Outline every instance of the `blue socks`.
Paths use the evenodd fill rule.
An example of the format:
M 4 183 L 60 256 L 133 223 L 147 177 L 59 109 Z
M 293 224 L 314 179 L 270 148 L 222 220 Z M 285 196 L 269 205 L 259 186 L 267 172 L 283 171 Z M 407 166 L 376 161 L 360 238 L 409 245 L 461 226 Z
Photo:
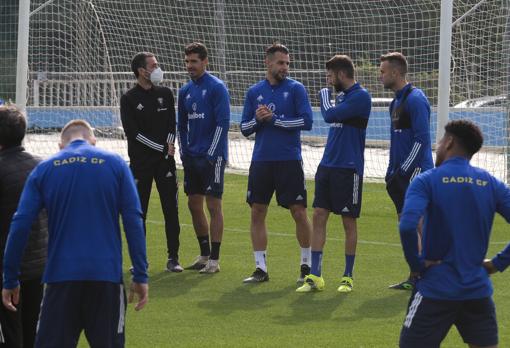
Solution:
M 322 261 L 323 251 L 312 251 L 311 254 L 312 261 L 311 264 L 311 269 L 310 273 L 316 276 L 320 277 L 322 270 Z M 353 277 L 353 270 L 355 258 L 355 255 L 349 255 L 345 254 L 345 267 L 344 276 Z
M 322 262 L 322 258 L 323 252 L 321 251 L 313 251 L 312 249 L 311 256 L 312 260 L 311 265 L 311 269 L 310 273 L 314 275 L 319 277 L 321 276 Z
M 352 277 L 354 264 L 355 256 L 356 255 L 347 255 L 346 253 L 345 257 L 346 263 L 345 262 L 345 267 L 344 276 Z

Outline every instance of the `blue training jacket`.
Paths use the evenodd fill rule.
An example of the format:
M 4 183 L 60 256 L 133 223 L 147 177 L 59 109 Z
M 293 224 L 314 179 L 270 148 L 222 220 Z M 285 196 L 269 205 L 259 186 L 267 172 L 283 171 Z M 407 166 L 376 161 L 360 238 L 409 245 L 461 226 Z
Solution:
M 471 166 L 466 158 L 456 157 L 449 159 L 436 168 L 417 176 L 411 183 L 407 193 L 400 223 L 400 232 L 405 255 L 412 271 L 423 273 L 416 287 L 424 297 L 445 300 L 454 300 L 477 299 L 491 296 L 493 291 L 491 282 L 482 264 L 487 253 L 494 216 L 497 211 L 510 223 L 510 189 L 503 183 L 482 169 Z M 510 264 L 510 243 L 504 250 L 493 259 L 494 266 L 501 272 Z M 418 255 L 416 227 L 420 218 L 424 213 L 424 224 L 422 242 L 423 247 L 422 256 Z M 440 261 L 441 263 L 425 269 L 423 260 Z
M 26 182 L 17 211 L 12 220 L 4 258 L 4 288 L 11 289 L 18 285 L 19 268 L 24 248 L 28 239 L 32 222 L 42 208 L 46 208 L 48 215 L 48 259 L 43 278 L 43 283 L 50 283 L 68 281 L 107 281 L 117 283 L 122 282 L 122 253 L 119 214 L 121 214 L 134 272 L 133 281 L 146 284 L 148 278 L 147 273 L 146 247 L 143 226 L 141 208 L 133 177 L 127 165 L 120 156 L 95 147 L 82 140 L 75 140 L 57 154 L 42 162 L 33 170 Z
M 190 81 L 179 90 L 178 101 L 178 131 L 181 157 L 205 157 L 214 162 L 218 157 L 222 157 L 225 161 L 228 160 L 228 133 L 230 122 L 230 99 L 228 91 L 222 80 L 206 72 L 199 79 Z
M 358 175 L 363 176 L 364 162 L 364 154 L 366 134 L 366 129 L 371 109 L 371 97 L 366 89 L 362 88 L 357 82 L 354 85 L 337 96 L 335 105 L 331 105 L 331 91 L 328 87 L 321 90 L 320 95 L 321 112 L 324 119 L 330 126 L 326 145 L 320 165 L 325 167 L 348 168 L 355 168 Z
M 410 128 L 395 128 L 392 122 L 391 129 L 390 156 L 386 176 L 386 180 L 395 174 L 399 174 L 404 177 L 411 177 L 413 173 L 417 174 L 433 168 L 430 133 L 430 106 L 427 98 L 421 89 L 415 88 L 409 82 L 402 90 L 395 92 L 395 97 L 390 106 L 390 115 L 399 107 L 402 102 L 404 96 L 410 88 L 414 88 L 410 93 L 405 101 L 403 110 L 409 114 L 411 123 Z
M 299 82 L 290 78 L 286 78 L 278 84 L 272 86 L 267 79 L 262 80 L 249 88 L 246 94 L 241 124 L 240 125 L 242 134 L 246 136 L 256 133 L 252 161 L 268 161 L 301 160 L 301 143 L 300 136 L 301 130 L 308 130 L 312 129 L 313 118 L 312 111 L 308 96 L 304 86 Z M 257 122 L 255 112 L 259 105 L 266 105 L 274 112 L 271 122 Z

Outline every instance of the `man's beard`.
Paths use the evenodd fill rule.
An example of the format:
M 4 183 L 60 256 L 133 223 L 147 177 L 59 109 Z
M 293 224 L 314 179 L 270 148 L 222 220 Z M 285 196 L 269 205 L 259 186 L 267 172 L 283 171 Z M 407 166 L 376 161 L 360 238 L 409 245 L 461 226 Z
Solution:
M 338 83 L 334 85 L 335 92 L 340 93 L 338 92 L 343 92 L 345 90 L 344 86 L 340 83 Z
M 274 75 L 272 75 L 274 79 L 278 81 L 282 81 L 286 78 L 287 74 L 288 73 L 280 73 L 279 71 L 274 73 L 272 74 Z

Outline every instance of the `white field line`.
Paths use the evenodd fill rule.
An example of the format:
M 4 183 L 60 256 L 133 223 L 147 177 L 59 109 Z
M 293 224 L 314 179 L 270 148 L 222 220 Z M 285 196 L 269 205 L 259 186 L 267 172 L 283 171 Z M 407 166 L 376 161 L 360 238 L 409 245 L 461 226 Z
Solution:
M 362 244 L 373 245 L 379 245 L 395 247 L 402 247 L 400 243 L 395 243 L 376 241 L 371 241 L 358 239 L 358 243 Z M 232 232 L 237 233 L 241 233 L 249 235 L 249 231 L 244 229 L 234 228 L 224 228 L 224 231 Z M 295 234 L 284 233 L 278 232 L 274 232 L 268 231 L 268 235 L 274 236 L 291 237 L 295 237 Z M 159 225 L 164 225 L 163 221 L 150 220 L 146 220 L 147 223 Z M 496 241 L 494 242 L 490 242 L 491 245 L 506 245 L 510 242 Z M 346 240 L 339 238 L 331 237 L 327 237 L 327 240 L 344 242 Z M 193 225 L 187 224 L 181 224 L 181 226 L 193 228 Z

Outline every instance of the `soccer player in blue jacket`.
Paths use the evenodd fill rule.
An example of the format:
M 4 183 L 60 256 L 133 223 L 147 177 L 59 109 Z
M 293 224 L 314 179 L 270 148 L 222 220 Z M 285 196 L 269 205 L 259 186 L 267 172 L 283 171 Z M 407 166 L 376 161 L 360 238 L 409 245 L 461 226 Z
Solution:
M 46 286 L 43 299 L 35 347 L 76 347 L 82 329 L 91 347 L 124 347 L 124 328 L 126 304 L 123 284 L 121 236 L 119 222 L 121 214 L 133 268 L 133 281 L 130 288 L 130 300 L 136 291 L 140 299 L 135 309 L 143 309 L 148 297 L 146 248 L 141 208 L 132 173 L 120 156 L 94 147 L 95 139 L 90 125 L 81 119 L 68 122 L 61 132 L 61 151 L 38 165 L 31 173 L 25 185 L 18 208 L 12 220 L 4 257 L 2 301 L 8 309 L 16 311 L 20 291 L 18 277 L 23 251 L 29 237 L 32 222 L 43 207 L 48 213 L 48 260 L 42 279 Z
M 306 210 L 307 201 L 305 180 L 302 166 L 300 130 L 310 130 L 312 126 L 312 112 L 307 93 L 303 85 L 299 82 L 287 77 L 290 62 L 289 51 L 284 45 L 274 44 L 267 48 L 265 53 L 266 78 L 250 87 L 246 94 L 241 124 L 241 132 L 246 136 L 256 133 L 251 165 L 249 170 L 247 202 L 251 207 L 251 236 L 254 252 L 256 268 L 252 275 L 244 280 L 245 283 L 255 283 L 269 280 L 266 263 L 267 233 L 265 219 L 272 195 L 276 190 L 276 198 L 279 205 L 289 209 L 296 224 L 296 234 L 301 250 L 301 265 L 298 283 L 302 283 L 310 268 L 310 241 L 311 229 Z
M 419 277 L 409 303 L 408 310 L 401 333 L 400 347 L 439 347 L 452 325 L 456 326 L 464 341 L 471 347 L 497 347 L 498 335 L 495 307 L 491 297 L 494 291 L 488 274 L 505 270 L 510 264 L 510 244 L 491 260 L 484 260 L 487 253 L 494 216 L 497 211 L 510 223 L 510 188 L 482 169 L 471 166 L 469 162 L 472 157 L 482 146 L 483 138 L 481 131 L 475 124 L 466 120 L 454 120 L 445 125 L 445 134 L 438 144 L 436 155 L 436 168 L 426 172 L 415 178 L 408 189 L 400 223 L 400 234 L 405 256 L 412 273 Z M 422 239 L 423 251 L 419 253 L 416 228 L 424 215 L 424 227 Z
M 325 122 L 330 124 L 330 128 L 324 154 L 315 177 L 315 189 L 312 242 L 312 262 L 311 271 L 302 287 L 298 288 L 296 292 L 309 292 L 315 290 L 324 290 L 324 281 L 321 275 L 323 250 L 326 238 L 326 227 L 330 212 L 341 216 L 345 232 L 345 270 L 338 289 L 339 292 L 351 292 L 353 288 L 353 271 L 357 240 L 357 219 L 360 215 L 363 177 L 366 130 L 371 109 L 371 98 L 367 90 L 361 87 L 354 78 L 354 65 L 350 57 L 343 55 L 336 55 L 326 63 L 328 81 L 339 94 L 336 98 L 336 105 L 331 104 L 332 97 L 330 88 L 325 88 L 320 91 L 321 111 Z
M 219 271 L 219 257 L 223 231 L 222 197 L 224 182 L 224 171 L 228 156 L 228 133 L 230 122 L 230 100 L 228 91 L 223 81 L 207 72 L 208 56 L 207 48 L 201 43 L 190 43 L 184 50 L 186 67 L 191 80 L 180 89 L 178 99 L 178 124 L 180 151 L 181 158 L 184 169 L 184 190 L 188 197 L 188 204 L 200 249 L 200 254 L 188 269 L 196 269 L 203 273 L 214 273 Z M 204 212 L 204 197 L 210 216 L 210 226 Z M 209 243 L 209 231 L 211 241 Z
M 391 126 L 391 134 L 389 164 L 385 178 L 387 191 L 396 208 L 399 219 L 404 203 L 405 193 L 410 182 L 420 173 L 433 168 L 430 134 L 430 105 L 423 91 L 413 86 L 408 82 L 406 77 L 408 69 L 407 59 L 400 52 L 393 52 L 381 56 L 380 79 L 385 88 L 390 89 L 395 93 L 395 97 L 390 106 Z M 389 286 L 393 289 L 404 290 L 413 290 L 415 279 L 410 276 L 406 281 Z M 421 235 L 421 224 L 417 229 L 417 233 Z

